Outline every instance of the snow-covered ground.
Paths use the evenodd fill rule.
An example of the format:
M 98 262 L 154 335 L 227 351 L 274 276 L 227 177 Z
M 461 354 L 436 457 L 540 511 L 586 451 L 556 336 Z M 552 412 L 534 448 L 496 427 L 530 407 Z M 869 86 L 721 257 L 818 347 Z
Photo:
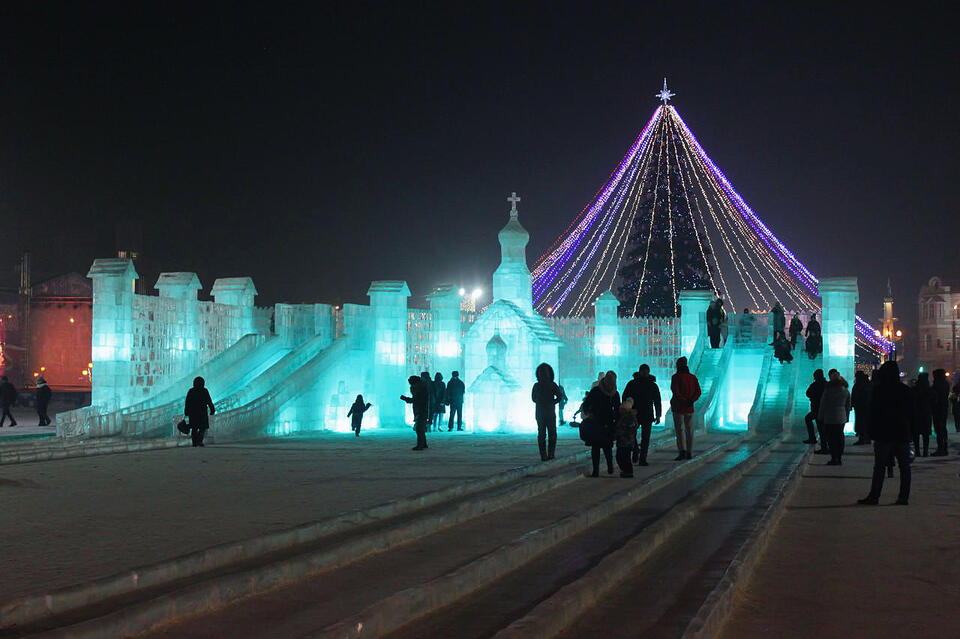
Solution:
M 428 433 L 429 451 L 411 452 L 416 436 L 412 433 L 325 434 L 312 437 L 98 456 L 0 467 L 0 499 L 2 518 L 0 600 L 62 587 L 224 543 L 247 538 L 447 486 L 470 478 L 479 478 L 540 460 L 535 435 L 474 435 L 463 433 Z M 561 426 L 558 455 L 585 450 L 574 429 Z
M 815 637 L 819 639 L 845 638 L 958 637 L 956 612 L 960 607 L 960 505 L 956 496 L 960 487 L 960 449 L 952 447 L 950 456 L 919 458 L 913 466 L 913 482 L 909 507 L 891 505 L 897 496 L 899 476 L 886 480 L 879 507 L 857 506 L 856 500 L 868 494 L 872 467 L 872 447 L 851 447 L 849 438 L 842 467 L 825 466 L 826 457 L 817 455 L 807 470 L 749 584 L 740 594 L 722 638 L 727 639 L 746 637 Z

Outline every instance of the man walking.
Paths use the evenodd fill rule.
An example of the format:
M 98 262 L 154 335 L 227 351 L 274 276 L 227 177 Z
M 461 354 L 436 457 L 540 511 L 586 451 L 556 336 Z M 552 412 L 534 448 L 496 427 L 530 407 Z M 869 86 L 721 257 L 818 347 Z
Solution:
M 458 432 L 463 430 L 462 421 L 462 410 L 465 392 L 465 386 L 463 382 L 459 377 L 458 371 L 453 371 L 451 375 L 451 379 L 447 385 L 446 390 L 446 402 L 449 407 L 450 413 L 448 424 L 448 431 L 453 431 L 454 415 L 456 413 L 457 427 Z
M 640 436 L 637 449 L 633 452 L 633 462 L 641 466 L 648 466 L 647 457 L 652 429 L 652 424 L 660 422 L 662 409 L 661 397 L 655 376 L 650 375 L 650 367 L 646 364 L 642 364 L 624 389 L 622 397 L 624 401 L 628 398 L 633 399 L 633 407 L 636 411 L 640 430 Z
M 48 413 L 48 407 L 51 400 L 52 392 L 50 388 L 47 384 L 43 376 L 37 377 L 36 399 L 36 403 L 39 422 L 37 426 L 48 426 L 51 422 Z
M 10 410 L 17 398 L 17 391 L 5 375 L 0 378 L 0 410 L 2 410 L 2 416 L 0 416 L 0 427 L 3 427 L 5 419 L 9 416 L 10 422 L 10 427 L 15 427 L 17 423 Z
M 692 458 L 693 438 L 693 425 L 694 405 L 701 395 L 701 390 L 697 377 L 688 371 L 687 357 L 680 357 L 676 364 L 676 373 L 672 376 L 671 383 L 672 396 L 671 401 L 671 407 L 673 414 L 678 451 L 677 461 Z

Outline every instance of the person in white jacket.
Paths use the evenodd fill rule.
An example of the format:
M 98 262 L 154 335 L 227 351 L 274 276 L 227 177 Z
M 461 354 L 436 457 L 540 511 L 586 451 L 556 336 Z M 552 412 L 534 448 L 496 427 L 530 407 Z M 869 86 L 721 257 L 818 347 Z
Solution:
M 831 369 L 828 374 L 829 379 L 823 392 L 819 407 L 818 422 L 824 425 L 824 433 L 827 437 L 831 459 L 826 465 L 840 465 L 845 441 L 843 431 L 851 410 L 851 396 L 846 382 L 836 369 Z

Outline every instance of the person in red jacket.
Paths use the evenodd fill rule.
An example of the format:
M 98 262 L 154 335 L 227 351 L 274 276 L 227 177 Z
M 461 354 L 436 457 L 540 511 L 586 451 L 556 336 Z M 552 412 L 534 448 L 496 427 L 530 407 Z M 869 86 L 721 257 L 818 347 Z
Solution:
M 672 397 L 670 402 L 674 420 L 677 445 L 679 453 L 675 460 L 691 459 L 693 444 L 693 422 L 694 404 L 701 395 L 701 389 L 697 378 L 689 372 L 686 356 L 677 359 L 676 372 L 672 377 L 671 384 Z

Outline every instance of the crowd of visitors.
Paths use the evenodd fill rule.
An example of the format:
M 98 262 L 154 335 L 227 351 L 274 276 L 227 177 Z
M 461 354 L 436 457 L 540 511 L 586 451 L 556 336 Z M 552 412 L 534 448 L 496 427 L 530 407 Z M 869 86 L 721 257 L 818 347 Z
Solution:
M 605 460 L 608 475 L 614 473 L 614 444 L 616 448 L 616 461 L 622 478 L 634 477 L 633 465 L 646 466 L 653 424 L 659 423 L 662 415 L 662 405 L 659 387 L 647 364 L 642 364 L 624 387 L 622 397 L 617 388 L 617 376 L 612 370 L 603 373 L 584 399 L 578 413 L 583 419 L 579 425 L 581 438 L 592 450 L 592 477 L 599 477 L 601 454 Z M 676 363 L 676 371 L 671 380 L 671 405 L 678 452 L 677 461 L 691 459 L 693 454 L 693 427 L 694 405 L 701 393 L 698 380 L 688 369 L 686 358 L 680 357 Z

